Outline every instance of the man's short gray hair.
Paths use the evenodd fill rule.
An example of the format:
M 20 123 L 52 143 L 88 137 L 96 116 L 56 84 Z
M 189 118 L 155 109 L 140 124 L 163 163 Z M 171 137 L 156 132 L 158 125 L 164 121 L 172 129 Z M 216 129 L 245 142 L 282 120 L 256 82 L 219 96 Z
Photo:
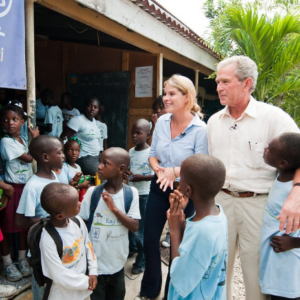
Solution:
M 217 69 L 218 71 L 223 67 L 234 64 L 236 65 L 236 69 L 235 74 L 240 81 L 242 81 L 248 78 L 252 78 L 252 84 L 250 88 L 250 93 L 253 93 L 255 90 L 257 81 L 258 73 L 257 66 L 255 62 L 253 60 L 246 56 L 234 56 L 227 58 L 222 61 L 218 64 Z

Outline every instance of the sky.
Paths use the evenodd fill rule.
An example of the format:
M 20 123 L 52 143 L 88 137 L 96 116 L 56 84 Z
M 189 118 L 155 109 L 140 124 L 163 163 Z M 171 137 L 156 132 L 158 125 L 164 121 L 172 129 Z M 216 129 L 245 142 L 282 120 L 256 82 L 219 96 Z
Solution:
M 159 3 L 191 29 L 197 33 L 201 37 L 205 37 L 205 33 L 208 29 L 209 24 L 209 20 L 205 16 L 202 8 L 205 1 L 206 0 L 155 0 Z

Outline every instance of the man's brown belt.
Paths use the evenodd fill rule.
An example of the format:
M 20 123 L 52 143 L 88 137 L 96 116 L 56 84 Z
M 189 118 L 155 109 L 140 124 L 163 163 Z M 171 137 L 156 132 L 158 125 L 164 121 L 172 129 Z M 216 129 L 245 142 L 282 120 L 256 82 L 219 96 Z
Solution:
M 255 197 L 260 195 L 264 195 L 262 194 L 261 194 L 253 192 L 248 192 L 250 191 L 243 192 L 231 191 L 227 189 L 222 189 L 222 191 L 232 196 L 233 197 L 239 197 L 243 198 L 250 197 Z

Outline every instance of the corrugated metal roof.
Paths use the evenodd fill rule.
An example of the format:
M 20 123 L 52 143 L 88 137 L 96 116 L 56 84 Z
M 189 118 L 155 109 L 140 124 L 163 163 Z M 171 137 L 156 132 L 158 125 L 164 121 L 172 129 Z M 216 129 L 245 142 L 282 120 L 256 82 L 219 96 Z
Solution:
M 154 0 L 130 0 L 142 9 L 154 17 L 161 22 L 165 24 L 178 33 L 186 38 L 218 59 L 220 59 L 223 57 L 211 47 L 200 37 L 193 31 L 187 26 L 173 15 L 166 9 L 160 4 Z

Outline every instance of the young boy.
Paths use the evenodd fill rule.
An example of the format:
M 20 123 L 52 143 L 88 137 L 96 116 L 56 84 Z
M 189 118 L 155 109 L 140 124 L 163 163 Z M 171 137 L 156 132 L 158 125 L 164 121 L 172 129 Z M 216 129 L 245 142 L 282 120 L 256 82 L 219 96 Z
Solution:
M 97 257 L 98 265 L 98 281 L 97 286 L 91 297 L 92 300 L 97 300 L 101 299 L 110 300 L 123 300 L 125 296 L 124 266 L 126 262 L 128 254 L 128 230 L 134 232 L 138 230 L 138 219 L 140 219 L 138 192 L 135 187 L 131 187 L 133 196 L 129 211 L 126 213 L 125 209 L 123 187 L 122 181 L 124 173 L 127 169 L 130 161 L 128 153 L 123 148 L 110 148 L 101 153 L 101 162 L 98 168 L 98 177 L 102 180 L 107 180 L 104 186 L 104 189 L 97 207 L 94 213 L 92 225 L 90 231 L 90 237 Z M 90 214 L 91 198 L 95 187 L 89 188 L 84 197 L 81 208 L 80 215 L 84 220 L 88 220 Z
M 183 299 L 226 299 L 226 269 L 228 248 L 227 235 L 227 220 L 221 207 L 215 204 L 215 197 L 222 187 L 225 180 L 225 167 L 221 161 L 211 156 L 200 154 L 194 154 L 182 162 L 180 174 L 181 177 L 180 182 L 181 194 L 178 190 L 170 194 L 170 208 L 167 214 L 170 229 L 171 243 L 171 253 L 172 263 L 170 273 L 170 284 L 168 298 L 170 300 Z M 192 199 L 195 209 L 195 215 L 185 221 L 183 210 L 185 206 L 187 197 Z
M 80 223 L 80 227 L 73 221 L 70 218 L 77 216 L 80 210 L 81 203 L 79 201 L 79 195 L 76 189 L 66 184 L 60 183 L 51 183 L 44 188 L 41 195 L 41 205 L 46 212 L 50 215 L 50 221 L 61 237 L 63 244 L 63 255 L 61 259 L 58 254 L 56 245 L 53 239 L 44 228 L 40 240 L 41 262 L 44 275 L 53 281 L 48 299 L 68 299 L 77 300 L 90 299 L 90 295 L 95 288 L 97 283 L 97 263 L 85 224 L 80 217 L 76 217 Z M 85 275 L 87 270 L 89 275 Z
M 294 185 L 299 186 L 300 184 L 292 182 L 296 171 L 300 166 L 300 134 L 294 133 L 284 133 L 270 142 L 264 153 L 264 159 L 267 164 L 278 170 L 278 175 L 271 188 L 266 205 L 263 220 L 260 255 L 260 272 L 259 279 L 262 293 L 271 295 L 271 300 L 299 299 L 300 295 L 300 287 L 299 283 L 300 273 L 300 230 L 297 230 L 289 235 L 279 231 L 279 221 L 277 218 L 287 197 L 291 191 Z
M 46 125 L 46 129 L 45 134 L 51 136 L 60 137 L 61 134 L 63 130 L 63 117 L 61 109 L 56 105 L 54 105 L 54 95 L 53 91 L 49 89 L 46 89 L 41 92 L 41 98 L 43 103 L 46 103 L 49 107 L 46 112 L 44 124 Z
M 58 182 L 58 180 L 52 169 L 57 168 L 62 168 L 64 160 L 64 155 L 61 142 L 57 138 L 50 136 L 42 135 L 33 139 L 29 147 L 29 151 L 33 158 L 37 161 L 38 169 L 37 173 L 32 176 L 25 185 L 16 213 L 16 223 L 19 227 L 28 228 L 49 214 L 41 207 L 40 198 L 43 188 L 50 183 Z M 34 300 L 42 300 L 44 291 L 44 287 L 40 288 L 37 284 L 33 276 L 32 277 L 32 289 L 34 297 Z
M 146 210 L 147 200 L 150 188 L 150 182 L 152 179 L 154 173 L 148 161 L 150 149 L 149 145 L 146 142 L 149 136 L 150 132 L 150 125 L 149 121 L 142 119 L 138 119 L 133 125 L 131 130 L 132 140 L 135 146 L 129 150 L 130 162 L 129 169 L 131 170 L 126 172 L 127 177 L 129 181 L 128 184 L 137 188 L 139 195 L 139 205 L 141 217 L 139 221 L 139 227 L 138 231 L 134 234 L 138 253 L 135 262 L 131 271 L 132 274 L 137 274 L 142 273 L 145 268 L 145 262 L 143 250 L 144 224 L 145 210 Z

